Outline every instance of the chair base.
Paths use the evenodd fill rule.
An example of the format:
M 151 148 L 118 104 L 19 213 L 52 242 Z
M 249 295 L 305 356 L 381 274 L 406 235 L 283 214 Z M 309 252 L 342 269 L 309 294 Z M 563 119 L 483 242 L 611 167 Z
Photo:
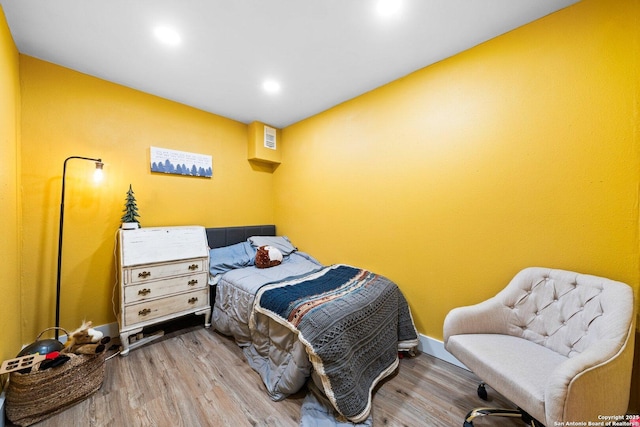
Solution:
M 463 427 L 473 427 L 473 421 L 475 418 L 487 416 L 495 416 L 504 417 L 521 418 L 524 423 L 533 427 L 544 427 L 544 425 L 519 408 L 515 409 L 487 408 L 483 407 L 481 408 L 476 408 L 470 411 L 465 418 Z

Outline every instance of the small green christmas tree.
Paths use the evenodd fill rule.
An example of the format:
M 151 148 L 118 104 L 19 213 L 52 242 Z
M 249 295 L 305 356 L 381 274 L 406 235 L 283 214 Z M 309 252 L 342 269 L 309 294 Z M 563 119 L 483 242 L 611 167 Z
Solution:
M 126 196 L 125 207 L 123 211 L 124 213 L 120 220 L 124 223 L 137 223 L 139 227 L 140 225 L 138 218 L 139 216 L 134 193 L 131 184 Z

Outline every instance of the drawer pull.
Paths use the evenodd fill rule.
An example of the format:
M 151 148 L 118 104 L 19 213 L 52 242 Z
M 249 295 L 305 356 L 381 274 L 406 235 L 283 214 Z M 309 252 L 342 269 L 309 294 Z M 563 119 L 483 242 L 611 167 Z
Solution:
M 188 284 L 189 286 L 193 286 L 197 284 L 199 282 L 197 281 L 199 280 L 193 279 L 189 281 Z
M 197 270 L 199 267 L 199 265 L 195 264 L 193 264 L 188 267 L 188 268 L 190 271 Z
M 152 292 L 150 291 L 152 290 L 145 288 L 143 289 L 138 291 L 138 295 L 146 296 L 147 295 Z
M 190 304 L 195 304 L 198 300 L 198 298 L 197 297 L 193 297 L 188 300 L 189 305 Z
M 140 273 L 139 272 L 138 277 L 142 278 L 146 278 L 150 276 L 152 272 L 144 271 Z
M 138 314 L 140 316 L 145 316 L 150 313 L 151 313 L 151 309 L 147 308 L 144 309 L 139 311 Z

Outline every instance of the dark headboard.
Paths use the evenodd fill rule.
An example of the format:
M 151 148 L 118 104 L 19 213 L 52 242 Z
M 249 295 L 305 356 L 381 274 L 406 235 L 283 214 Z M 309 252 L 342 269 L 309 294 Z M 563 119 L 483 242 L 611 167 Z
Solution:
M 243 242 L 252 236 L 275 236 L 275 225 L 259 225 L 255 226 L 244 226 L 228 227 L 206 228 L 206 231 L 209 248 L 217 248 Z

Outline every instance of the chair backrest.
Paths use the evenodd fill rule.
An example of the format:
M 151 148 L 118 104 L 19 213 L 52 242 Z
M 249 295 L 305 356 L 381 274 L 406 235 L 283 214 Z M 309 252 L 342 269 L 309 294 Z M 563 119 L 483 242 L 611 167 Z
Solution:
M 633 292 L 630 286 L 623 283 L 600 277 L 547 268 L 532 267 L 520 271 L 496 297 L 507 309 L 507 333 L 527 339 L 551 349 L 560 354 L 571 357 L 584 351 L 599 340 L 606 339 L 619 341 L 621 346 L 625 341 L 634 316 Z

